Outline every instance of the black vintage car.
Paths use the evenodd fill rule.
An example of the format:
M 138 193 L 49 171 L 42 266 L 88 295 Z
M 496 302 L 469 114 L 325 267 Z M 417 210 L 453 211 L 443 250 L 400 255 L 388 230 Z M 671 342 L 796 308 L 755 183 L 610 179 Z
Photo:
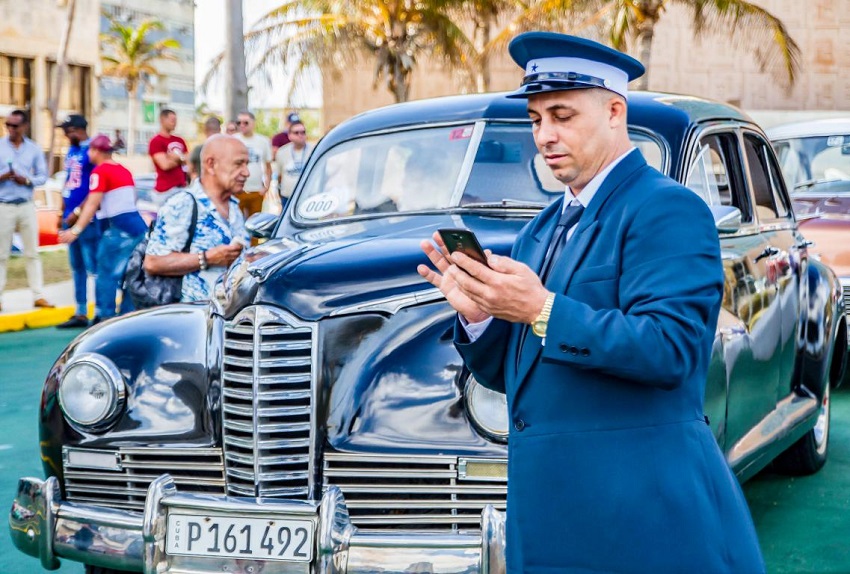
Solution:
M 92 573 L 116 569 L 151 572 L 497 572 L 502 570 L 508 422 L 504 397 L 480 387 L 469 375 L 452 345 L 453 313 L 439 293 L 415 273 L 424 258 L 418 243 L 440 227 L 472 228 L 484 246 L 507 254 L 520 227 L 564 191 L 535 151 L 524 103 L 493 94 L 427 100 L 361 114 L 333 130 L 316 148 L 283 216 L 257 215 L 250 226 L 270 240 L 242 255 L 220 282 L 210 304 L 179 304 L 136 313 L 98 325 L 78 337 L 57 360 L 43 388 L 40 438 L 46 479 L 22 478 L 9 518 L 15 545 L 53 569 L 61 558 L 84 562 Z M 692 188 L 715 212 L 727 281 L 706 392 L 705 412 L 727 460 L 742 481 L 771 463 L 794 474 L 816 472 L 827 458 L 831 382 L 839 381 L 844 368 L 847 334 L 841 290 L 832 272 L 806 253 L 773 152 L 762 131 L 737 109 L 693 97 L 638 92 L 630 97 L 631 138 L 651 164 Z

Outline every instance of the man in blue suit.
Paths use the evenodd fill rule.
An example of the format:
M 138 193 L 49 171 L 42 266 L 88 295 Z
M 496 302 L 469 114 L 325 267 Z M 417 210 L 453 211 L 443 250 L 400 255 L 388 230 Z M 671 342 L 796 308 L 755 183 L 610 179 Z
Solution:
M 704 386 L 721 299 L 723 280 L 718 238 L 711 212 L 697 195 L 650 167 L 629 140 L 627 128 L 627 84 L 645 71 L 638 61 L 594 42 L 558 34 L 534 32 L 517 36 L 510 45 L 511 57 L 527 71 L 521 89 L 512 96 L 527 99 L 536 146 L 555 176 L 567 186 L 565 197 L 546 208 L 518 236 L 511 258 L 489 255 L 487 267 L 457 252 L 448 256 L 438 235 L 422 246 L 437 271 L 421 265 L 418 272 L 441 290 L 459 314 L 454 342 L 471 372 L 484 386 L 506 393 L 510 417 L 507 523 L 507 564 L 511 573 L 757 573 L 765 570 L 747 503 L 715 440 L 703 414 Z

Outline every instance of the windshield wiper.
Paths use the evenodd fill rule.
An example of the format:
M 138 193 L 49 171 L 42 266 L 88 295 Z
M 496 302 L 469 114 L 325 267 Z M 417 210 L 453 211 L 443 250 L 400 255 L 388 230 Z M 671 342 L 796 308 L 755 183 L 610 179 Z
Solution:
M 818 185 L 823 184 L 839 181 L 845 181 L 847 180 L 835 179 L 810 179 L 798 183 L 793 186 L 793 192 L 801 189 L 807 189 Z
M 547 207 L 548 204 L 543 202 L 534 202 L 509 199 L 502 199 L 501 201 L 495 202 L 487 202 L 469 203 L 458 206 L 461 209 L 490 209 L 494 208 L 505 209 L 536 209 L 538 210 Z

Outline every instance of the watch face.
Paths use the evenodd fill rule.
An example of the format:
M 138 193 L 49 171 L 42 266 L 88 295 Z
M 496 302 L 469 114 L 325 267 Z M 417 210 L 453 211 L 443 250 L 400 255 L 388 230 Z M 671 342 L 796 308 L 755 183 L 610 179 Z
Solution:
M 535 335 L 542 337 L 546 335 L 547 322 L 543 321 L 537 321 L 532 324 L 532 330 Z

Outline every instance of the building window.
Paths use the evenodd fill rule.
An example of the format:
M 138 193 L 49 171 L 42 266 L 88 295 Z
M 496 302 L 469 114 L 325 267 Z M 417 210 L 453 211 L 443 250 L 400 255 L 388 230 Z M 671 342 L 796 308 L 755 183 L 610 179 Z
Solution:
M 33 60 L 10 56 L 0 55 L 0 105 L 6 105 L 18 108 L 25 108 L 29 106 L 31 95 Z
M 87 116 L 91 115 L 90 103 L 91 99 L 91 67 L 68 64 L 59 100 L 58 109 L 77 112 Z M 55 62 L 48 62 L 48 93 L 52 96 L 58 67 Z

